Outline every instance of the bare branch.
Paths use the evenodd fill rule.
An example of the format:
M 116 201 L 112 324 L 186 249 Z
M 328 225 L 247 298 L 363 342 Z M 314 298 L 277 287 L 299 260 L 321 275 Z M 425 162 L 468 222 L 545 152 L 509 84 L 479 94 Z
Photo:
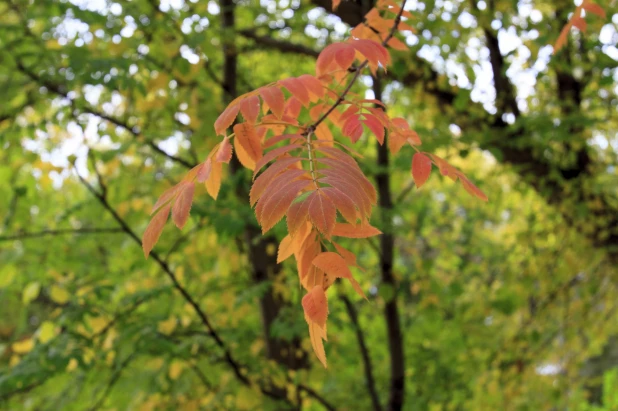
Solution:
M 38 238 L 48 236 L 74 235 L 93 234 L 119 233 L 123 233 L 123 230 L 119 228 L 81 228 L 79 229 L 53 229 L 34 232 L 23 232 L 4 236 L 0 236 L 0 241 L 13 241 L 27 239 Z

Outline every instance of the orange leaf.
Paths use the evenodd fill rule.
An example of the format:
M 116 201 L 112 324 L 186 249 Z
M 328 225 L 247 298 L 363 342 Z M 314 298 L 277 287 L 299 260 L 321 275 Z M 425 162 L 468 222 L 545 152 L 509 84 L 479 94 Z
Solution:
M 234 121 L 239 111 L 239 104 L 234 104 L 227 107 L 216 120 L 214 125 L 215 131 L 218 135 L 224 135 L 226 130 Z
M 151 215 L 166 203 L 175 198 L 178 192 L 179 187 L 180 189 L 180 184 L 178 184 L 166 190 L 159 198 L 154 205 L 150 214 Z
M 355 203 L 350 196 L 346 193 L 334 187 L 325 187 L 320 190 L 328 196 L 344 218 L 349 222 L 353 224 L 357 222 L 358 217 Z
M 295 251 L 294 246 L 294 242 L 290 236 L 291 235 L 286 235 L 283 239 L 279 245 L 277 259 L 277 263 L 280 263 L 284 261 L 292 255 L 293 255 Z
M 412 160 L 412 165 L 411 170 L 413 178 L 417 188 L 421 188 L 421 187 L 427 180 L 429 178 L 432 166 L 432 163 L 429 157 L 421 153 L 415 153 Z
M 296 97 L 293 96 L 286 102 L 285 107 L 285 115 L 291 117 L 298 118 L 302 109 L 302 106 L 300 102 Z
M 323 252 L 318 255 L 311 263 L 326 273 L 333 275 L 338 278 L 343 278 L 347 279 L 352 283 L 353 287 L 357 293 L 366 299 L 365 295 L 357 281 L 353 277 L 351 272 L 345 260 L 339 254 L 332 252 Z
M 186 223 L 188 219 L 193 199 L 195 184 L 193 183 L 183 183 L 182 187 L 176 200 L 172 208 L 172 219 L 175 224 L 178 228 L 182 229 Z
M 220 189 L 221 184 L 222 168 L 222 163 L 218 162 L 214 162 L 212 165 L 211 173 L 205 184 L 207 191 L 212 198 L 216 200 Z
M 327 298 L 322 286 L 316 286 L 302 298 L 302 304 L 306 317 L 310 320 L 315 323 L 323 329 L 325 328 L 328 312 L 328 307 Z
M 234 148 L 236 152 L 237 157 L 240 163 L 246 168 L 253 171 L 255 168 L 256 163 L 250 156 L 240 143 L 238 139 L 234 139 Z
M 318 79 L 313 76 L 308 74 L 305 74 L 297 78 L 304 84 L 304 85 L 307 90 L 315 97 L 316 101 L 324 96 L 324 91 L 325 93 L 324 87 Z
M 333 11 L 337 9 L 341 2 L 341 0 L 333 0 L 332 3 L 332 9 Z
M 212 170 L 212 161 L 210 157 L 209 157 L 201 166 L 198 171 L 196 178 L 199 183 L 202 183 L 206 181 L 209 177 Z
M 292 144 L 285 146 L 276 148 L 272 150 L 267 153 L 256 163 L 256 167 L 254 171 L 254 175 L 265 165 L 269 162 L 280 156 L 285 154 L 295 149 L 303 148 L 304 146 L 300 144 Z
M 268 87 L 263 87 L 258 90 L 260 95 L 268 107 L 276 117 L 280 119 L 284 112 L 284 108 L 285 98 L 283 93 L 278 87 L 272 86 L 266 86 Z
M 148 257 L 152 249 L 157 242 L 163 229 L 169 215 L 171 206 L 169 203 L 156 213 L 148 225 L 143 235 L 142 240 L 142 246 L 146 259 Z
M 357 264 L 356 258 L 355 254 L 338 244 L 334 242 L 332 242 L 332 243 L 337 251 L 343 258 L 344 259 L 348 266 L 354 266 L 358 268 L 360 268 Z
M 381 234 L 381 231 L 374 227 L 370 225 L 366 225 L 356 226 L 350 224 L 342 223 L 336 223 L 332 233 L 333 236 L 337 236 L 351 238 L 366 238 Z
M 292 204 L 288 209 L 286 218 L 287 222 L 288 231 L 291 236 L 295 236 L 296 232 L 300 229 L 307 220 L 308 216 L 309 205 L 309 201 L 305 200 Z
M 250 123 L 255 123 L 259 114 L 260 105 L 260 101 L 258 96 L 252 96 L 245 99 L 240 102 L 240 110 L 245 120 Z
M 315 353 L 319 360 L 326 369 L 327 366 L 326 356 L 322 340 L 322 335 L 326 336 L 325 335 L 323 330 L 321 330 L 317 324 L 307 319 L 312 347 Z
M 218 162 L 227 163 L 231 160 L 232 154 L 232 146 L 230 142 L 228 137 L 226 137 L 222 142 L 220 145 L 216 155 L 216 161 Z
M 318 190 L 315 190 L 307 199 L 309 206 L 309 216 L 315 227 L 328 238 L 330 236 L 336 221 L 336 208 L 329 198 Z
M 365 118 L 363 122 L 373 133 L 376 137 L 381 146 L 384 142 L 384 138 L 385 134 L 384 131 L 384 127 L 378 119 L 374 115 L 364 114 Z
M 289 167 L 289 164 L 299 160 L 295 158 L 287 158 L 279 161 L 274 164 L 256 179 L 250 191 L 250 205 L 252 206 L 265 195 L 270 195 L 266 192 L 267 188 L 271 194 L 281 186 L 284 185 L 306 173 L 306 170 L 297 169 L 281 168 L 281 166 Z
M 406 51 L 408 50 L 408 46 L 396 37 L 392 37 L 388 42 L 387 45 L 391 48 L 401 51 Z
M 592 2 L 588 0 L 584 0 L 583 5 L 582 3 L 582 8 L 586 11 L 596 15 L 604 19 L 606 18 L 606 13 L 604 9 L 599 5 Z
M 300 101 L 303 106 L 308 107 L 310 100 L 309 94 L 303 83 L 296 78 L 288 78 L 279 81 L 294 97 Z
M 253 161 L 256 162 L 262 158 L 262 150 L 261 143 L 257 135 L 254 127 L 249 123 L 242 123 L 240 124 L 236 124 L 233 129 L 235 134 L 235 138 L 239 141 L 238 142 Z
M 300 191 L 310 184 L 311 180 L 295 180 L 281 187 L 275 192 L 267 197 L 265 196 L 261 198 L 256 209 L 256 215 L 262 226 L 262 232 L 263 234 L 270 230 L 285 214 L 287 210 Z
M 488 201 L 488 198 L 482 190 L 481 190 L 464 176 L 460 174 L 460 180 L 464 188 L 467 192 L 473 196 L 478 198 L 486 202 Z

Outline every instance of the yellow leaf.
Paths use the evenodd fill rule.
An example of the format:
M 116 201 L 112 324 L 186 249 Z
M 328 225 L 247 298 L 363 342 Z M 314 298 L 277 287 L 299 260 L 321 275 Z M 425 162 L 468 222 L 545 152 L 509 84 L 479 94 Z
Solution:
M 38 330 L 38 340 L 44 344 L 48 342 L 54 338 L 56 334 L 56 328 L 53 323 L 49 321 L 44 321 L 41 325 Z
M 78 367 L 78 362 L 75 358 L 71 358 L 66 368 L 66 372 L 70 372 L 74 370 Z
M 30 352 L 33 348 L 34 346 L 34 342 L 32 338 L 29 338 L 24 340 L 16 342 L 12 344 L 12 350 L 16 353 L 20 354 L 24 354 Z
M 162 333 L 162 334 L 169 335 L 174 331 L 177 325 L 177 321 L 175 317 L 170 317 L 168 320 L 162 321 L 158 323 L 158 331 Z
M 175 380 L 179 378 L 185 365 L 182 361 L 174 360 L 170 365 L 168 372 L 169 377 L 173 380 Z
M 0 273 L 0 288 L 2 288 L 6 287 L 11 284 L 17 273 L 17 268 L 13 265 L 6 265 Z
M 22 296 L 22 300 L 24 304 L 28 304 L 32 301 L 38 297 L 40 290 L 40 283 L 38 282 L 31 282 L 24 288 Z
M 66 304 L 69 300 L 70 296 L 69 292 L 65 289 L 57 285 L 53 285 L 51 288 L 50 293 L 50 298 L 55 302 L 61 305 L 62 305 Z

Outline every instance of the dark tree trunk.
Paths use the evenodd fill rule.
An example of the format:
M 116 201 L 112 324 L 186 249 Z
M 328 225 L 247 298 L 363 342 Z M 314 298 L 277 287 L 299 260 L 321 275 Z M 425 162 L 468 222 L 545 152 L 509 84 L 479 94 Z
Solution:
M 392 296 L 385 304 L 384 314 L 387 326 L 391 370 L 388 405 L 387 410 L 401 410 L 404 402 L 405 382 L 405 357 L 403 347 L 403 340 L 397 303 L 397 284 L 393 272 L 394 250 L 394 237 L 392 231 L 392 213 L 393 203 L 390 185 L 389 166 L 389 153 L 386 140 L 383 145 L 377 144 L 378 157 L 377 161 L 379 170 L 376 176 L 378 199 L 382 221 L 381 220 L 383 233 L 380 237 L 380 267 L 382 284 L 391 287 L 393 291 Z M 382 87 L 380 76 L 374 77 L 373 90 L 376 99 L 382 100 Z
M 266 356 L 290 369 L 299 369 L 307 366 L 307 354 L 301 350 L 300 339 L 290 341 L 274 338 L 271 334 L 271 328 L 282 309 L 287 303 L 274 294 L 272 287 L 268 288 L 260 299 L 260 308 L 262 319 L 266 349 Z M 280 266 L 276 260 L 276 252 L 278 244 L 275 237 L 269 236 L 262 236 L 261 231 L 255 223 L 249 223 L 245 229 L 244 242 L 248 254 L 252 278 L 256 284 L 274 280 L 278 276 L 283 274 Z M 223 88 L 225 92 L 224 102 L 228 103 L 238 95 L 237 82 L 238 78 L 237 69 L 237 51 L 235 45 L 235 5 L 234 0 L 221 0 L 221 17 L 224 60 L 224 67 Z M 245 202 L 248 198 L 248 180 L 243 179 L 239 184 L 236 190 L 237 195 Z M 230 169 L 233 174 L 240 172 L 242 167 L 235 155 L 231 162 Z

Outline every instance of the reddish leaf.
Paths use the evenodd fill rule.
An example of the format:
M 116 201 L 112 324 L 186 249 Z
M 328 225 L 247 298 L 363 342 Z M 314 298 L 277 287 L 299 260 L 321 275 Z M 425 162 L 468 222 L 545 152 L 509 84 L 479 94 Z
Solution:
M 295 97 L 292 97 L 286 102 L 285 107 L 285 115 L 292 117 L 298 118 L 302 109 L 302 106 L 299 100 Z
M 283 115 L 284 111 L 285 98 L 283 93 L 278 87 L 272 86 L 266 86 L 268 87 L 263 87 L 258 90 L 260 95 L 268 107 L 276 117 L 280 119 Z
M 302 304 L 305 314 L 311 321 L 315 323 L 323 329 L 325 328 L 328 312 L 328 306 L 326 294 L 321 286 L 315 286 L 310 292 L 303 297 Z
M 268 186 L 272 185 L 276 182 L 275 178 L 278 178 L 279 174 L 290 172 L 289 167 L 300 160 L 300 158 L 292 157 L 287 157 L 279 160 L 273 164 L 255 180 L 250 191 L 250 203 L 252 207 L 261 196 Z M 297 170 L 285 175 L 285 179 L 296 178 L 304 173 Z
M 333 0 L 332 3 L 332 9 L 333 11 L 337 9 L 339 6 L 341 2 L 341 0 Z
M 429 178 L 432 166 L 432 163 L 429 157 L 421 153 L 415 153 L 412 160 L 412 165 L 411 170 L 414 181 L 417 187 L 420 188 L 427 180 Z
M 232 154 L 232 146 L 230 142 L 228 137 L 226 137 L 222 142 L 220 145 L 216 155 L 216 161 L 221 163 L 227 163 L 231 160 Z
M 355 224 L 358 218 L 355 203 L 350 197 L 349 195 L 343 192 L 336 188 L 332 187 L 326 187 L 321 189 L 331 200 L 336 207 L 344 218 L 350 223 Z
M 255 123 L 259 114 L 260 105 L 260 101 L 258 96 L 252 96 L 245 99 L 240 102 L 240 110 L 245 120 L 250 123 Z
M 335 277 L 348 279 L 352 284 L 356 292 L 364 298 L 366 297 L 359 284 L 353 277 L 351 272 L 345 260 L 339 254 L 332 252 L 322 252 L 311 263 L 328 274 L 334 275 Z
M 166 203 L 175 198 L 177 194 L 180 187 L 180 185 L 178 184 L 166 190 L 158 199 L 154 205 L 150 214 L 151 215 Z
M 201 166 L 196 176 L 198 182 L 200 183 L 204 183 L 209 177 L 212 170 L 212 161 L 210 157 L 201 165 Z
M 324 87 L 318 79 L 311 75 L 305 74 L 298 78 L 303 84 L 308 91 L 314 96 L 316 101 L 324 96 Z M 314 101 L 314 99 L 311 100 Z
M 220 135 L 224 135 L 226 130 L 234 121 L 239 111 L 239 107 L 238 103 L 233 105 L 229 105 L 221 114 L 215 122 L 214 126 L 216 134 Z
M 349 224 L 341 223 L 337 223 L 334 228 L 332 234 L 333 236 L 337 236 L 351 238 L 366 238 L 381 234 L 381 231 L 374 227 L 367 224 L 367 225 L 356 226 Z
M 234 126 L 234 131 L 236 139 L 238 139 L 238 143 L 242 146 L 251 159 L 256 162 L 262 158 L 262 150 L 261 143 L 256 133 L 255 128 L 251 124 L 247 123 L 242 123 Z
M 488 198 L 482 190 L 481 190 L 464 176 L 460 174 L 460 180 L 464 188 L 467 192 L 473 196 L 478 198 L 486 202 L 488 201 Z
M 349 118 L 345 123 L 342 130 L 343 135 L 350 137 L 351 141 L 355 143 L 359 140 L 362 135 L 362 131 L 363 131 L 361 122 L 358 118 L 358 116 L 354 115 Z
M 157 212 L 148 225 L 143 235 L 142 240 L 142 247 L 146 258 L 148 257 L 152 249 L 157 242 L 163 229 L 169 215 L 171 206 L 170 204 L 167 204 Z
M 190 210 L 192 204 L 195 186 L 195 183 L 183 183 L 178 196 L 173 205 L 172 210 L 172 219 L 175 224 L 178 228 L 182 229 L 186 223 L 188 219 Z
M 270 230 L 285 214 L 288 208 L 298 195 L 298 193 L 312 182 L 309 180 L 297 180 L 285 185 L 275 191 L 267 197 L 262 197 L 256 207 L 256 214 L 261 224 L 263 234 Z
M 296 149 L 303 148 L 304 146 L 300 144 L 292 144 L 274 149 L 267 153 L 257 162 L 254 174 L 258 172 L 264 165 L 278 157 Z
M 582 8 L 586 11 L 596 15 L 604 19 L 606 19 L 606 13 L 604 9 L 599 5 L 592 2 L 588 0 L 584 0 L 583 5 L 582 3 Z
M 375 116 L 371 115 L 365 114 L 365 118 L 363 121 L 365 125 L 369 128 L 376 137 L 381 146 L 384 142 L 384 127 L 381 123 Z
M 587 29 L 587 24 L 585 20 L 580 16 L 575 16 L 571 21 L 572 25 L 577 28 L 581 31 L 585 33 Z
M 303 83 L 296 78 L 288 78 L 279 81 L 289 92 L 303 104 L 303 106 L 308 107 L 310 100 L 309 94 Z
M 289 208 L 286 216 L 288 231 L 291 236 L 295 236 L 297 232 L 308 219 L 309 201 L 303 200 L 292 204 Z
M 330 199 L 318 190 L 316 190 L 311 194 L 307 200 L 309 203 L 309 216 L 315 227 L 328 238 L 330 236 L 336 221 L 336 208 Z

